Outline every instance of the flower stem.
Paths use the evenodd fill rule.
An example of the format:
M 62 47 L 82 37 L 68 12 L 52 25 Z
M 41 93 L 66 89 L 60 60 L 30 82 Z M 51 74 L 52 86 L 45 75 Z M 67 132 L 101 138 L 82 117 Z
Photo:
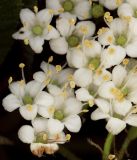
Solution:
M 111 146 L 111 145 L 113 141 L 114 135 L 113 135 L 110 133 L 109 133 L 106 139 L 104 146 L 103 155 L 102 159 L 105 160 L 107 160 L 108 155 L 110 154 Z

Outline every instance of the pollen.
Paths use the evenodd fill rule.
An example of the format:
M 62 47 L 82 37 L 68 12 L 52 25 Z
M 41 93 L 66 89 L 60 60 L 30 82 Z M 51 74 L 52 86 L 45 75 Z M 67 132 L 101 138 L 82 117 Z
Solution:
M 99 35 L 103 34 L 103 33 L 107 32 L 108 29 L 104 27 L 103 27 L 99 29 L 97 33 Z
M 70 19 L 69 18 L 69 23 L 70 25 L 74 25 L 75 23 L 76 22 L 74 18 Z
M 105 12 L 104 17 L 105 18 L 108 23 L 109 21 L 109 23 L 113 21 L 113 18 L 110 14 L 110 12 Z
M 108 160 L 113 160 L 117 157 L 116 156 L 111 154 L 108 156 Z
M 89 64 L 88 67 L 90 70 L 95 70 L 95 66 L 93 64 Z
M 82 113 L 86 113 L 90 111 L 88 109 L 84 109 L 83 108 Z
M 60 8 L 58 11 L 59 13 L 63 13 L 64 12 L 64 8 Z
M 38 6 L 34 6 L 33 8 L 35 13 L 39 12 L 38 11 Z
M 9 77 L 8 82 L 9 85 L 12 83 L 13 79 L 12 77 Z
M 111 88 L 110 92 L 111 90 L 111 92 L 118 101 L 120 101 L 124 99 L 124 95 L 123 94 L 119 89 L 115 88 Z
M 94 103 L 93 99 L 89 99 L 91 100 L 88 100 L 88 104 L 91 108 L 94 104 Z
M 25 83 L 24 80 L 20 80 L 19 83 L 22 87 Z
M 27 45 L 29 44 L 29 42 L 28 38 L 25 38 L 24 40 L 24 44 Z
M 62 69 L 61 65 L 56 65 L 56 71 L 59 72 L 62 70 Z
M 122 63 L 124 64 L 122 65 L 127 65 L 129 63 L 129 59 L 127 58 L 125 58 Z
M 132 18 L 131 16 L 123 16 L 122 18 L 128 22 L 130 22 Z
M 88 28 L 85 26 L 81 26 L 80 29 L 81 32 L 85 34 L 89 33 L 88 32 Z
M 104 18 L 108 19 L 106 18 L 109 18 L 110 14 L 110 12 L 105 12 L 104 17 Z
M 49 107 L 48 112 L 48 113 L 53 114 L 55 112 L 55 108 L 56 107 L 53 106 Z
M 52 29 L 52 26 L 51 25 L 48 25 L 47 29 L 48 27 L 48 31 L 49 33 Z
M 115 48 L 109 48 L 108 51 L 109 54 L 112 55 L 115 53 Z
M 99 67 L 96 71 L 97 76 L 98 75 L 101 75 L 102 73 L 102 69 L 100 68 Z
M 70 86 L 73 90 L 75 87 L 75 82 L 74 81 L 70 81 Z
M 53 61 L 53 56 L 50 56 L 48 59 L 48 63 L 54 62 Z
M 48 70 L 47 73 L 48 76 L 52 75 L 52 71 L 50 70 Z
M 108 40 L 109 43 L 112 43 L 113 41 L 113 37 L 112 36 L 108 36 L 107 40 Z
M 69 81 L 73 81 L 74 78 L 72 74 L 69 74 L 67 78 Z
M 66 141 L 70 141 L 71 137 L 71 135 L 70 134 L 66 134 Z
M 103 80 L 107 81 L 110 80 L 110 76 L 106 74 L 106 75 L 103 76 Z
M 24 68 L 25 66 L 25 64 L 24 63 L 20 63 L 19 66 L 19 68 Z
M 92 45 L 91 41 L 88 40 L 84 40 L 84 45 L 88 48 L 92 48 L 93 47 L 93 43 Z
M 33 109 L 32 105 L 28 104 L 26 107 L 28 111 L 32 111 L 32 107 Z

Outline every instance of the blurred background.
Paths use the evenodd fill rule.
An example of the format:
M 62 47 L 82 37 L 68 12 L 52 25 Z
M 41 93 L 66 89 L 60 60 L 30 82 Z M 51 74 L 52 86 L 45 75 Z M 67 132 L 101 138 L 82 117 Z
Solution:
M 90 112 L 87 113 L 82 117 L 83 125 L 80 132 L 76 134 L 71 134 L 72 136 L 71 141 L 64 145 L 60 145 L 60 150 L 52 156 L 46 155 L 40 158 L 33 156 L 29 149 L 29 145 L 23 144 L 18 138 L 17 134 L 18 130 L 21 126 L 25 124 L 29 124 L 29 122 L 24 120 L 19 114 L 18 110 L 10 113 L 5 111 L 2 106 L 2 99 L 9 93 L 8 86 L 8 80 L 11 75 L 14 81 L 21 79 L 21 73 L 18 65 L 22 62 L 26 64 L 25 71 L 25 76 L 27 81 L 32 80 L 32 76 L 34 72 L 40 70 L 40 64 L 43 60 L 47 61 L 48 57 L 52 55 L 54 56 L 53 64 L 58 64 L 63 65 L 65 62 L 65 56 L 60 56 L 55 54 L 50 51 L 48 42 L 45 42 L 44 47 L 43 53 L 38 55 L 33 52 L 29 46 L 25 46 L 22 41 L 16 41 L 12 39 L 12 33 L 16 32 L 20 28 L 21 24 L 19 18 L 19 13 L 21 8 L 29 8 L 33 10 L 33 5 L 38 5 L 39 9 L 45 8 L 45 0 L 0 0 L 0 105 L 1 103 L 0 110 L 0 160 L 38 160 L 36 159 L 45 160 L 101 160 L 101 152 L 91 144 L 91 140 L 100 145 L 103 149 L 103 145 L 108 132 L 105 129 L 105 121 L 97 121 L 95 122 L 90 120 L 90 114 L 94 108 L 92 108 Z M 130 159 L 137 160 L 137 141 L 131 142 L 131 144 L 124 160 Z M 116 144 L 118 149 L 125 135 L 125 132 L 123 132 L 115 139 L 115 143 L 113 147 L 114 149 Z M 103 21 L 99 21 L 99 25 L 103 25 Z M 53 19 L 53 24 L 55 23 L 55 19 Z M 133 156 L 130 157 L 128 153 Z M 117 150 L 113 151 L 117 153 Z

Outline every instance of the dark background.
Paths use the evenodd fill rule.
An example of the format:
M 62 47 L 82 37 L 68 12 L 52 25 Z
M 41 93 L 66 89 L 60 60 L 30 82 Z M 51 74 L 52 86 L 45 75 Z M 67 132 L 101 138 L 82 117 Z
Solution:
M 90 114 L 94 108 L 92 108 L 90 112 L 85 114 L 82 118 L 83 124 L 80 132 L 76 134 L 72 134 L 71 133 L 72 137 L 71 141 L 64 145 L 61 145 L 61 149 L 55 154 L 50 156 L 46 155 L 40 158 L 33 156 L 29 149 L 29 145 L 23 144 L 18 138 L 17 133 L 19 128 L 24 124 L 29 124 L 29 122 L 24 120 L 19 114 L 18 110 L 10 113 L 5 111 L 1 103 L 0 109 L 0 160 L 38 160 L 36 159 L 45 160 L 101 160 L 101 154 L 99 150 L 89 144 L 87 140 L 91 139 L 102 147 L 104 142 L 107 135 L 107 131 L 105 129 L 105 121 L 97 121 L 95 122 L 90 120 Z M 0 5 L 0 104 L 3 98 L 9 93 L 8 86 L 8 80 L 11 75 L 14 81 L 21 79 L 21 73 L 18 65 L 22 62 L 26 64 L 25 71 L 25 76 L 27 81 L 32 80 L 32 76 L 34 72 L 40 70 L 40 64 L 43 60 L 47 61 L 48 57 L 52 54 L 54 58 L 53 64 L 59 64 L 63 65 L 65 62 L 65 56 L 60 56 L 55 54 L 50 51 L 48 42 L 45 42 L 44 47 L 43 53 L 38 55 L 33 52 L 29 46 L 25 46 L 22 41 L 16 41 L 12 40 L 11 35 L 20 28 L 19 13 L 20 8 L 28 7 L 32 9 L 34 4 L 37 4 L 37 1 L 31 0 L 25 0 L 19 4 L 15 3 L 18 1 L 10 0 L 1 0 Z M 135 141 L 130 144 L 129 150 L 132 160 L 137 160 L 136 154 L 137 148 L 137 141 Z M 121 145 L 125 135 L 125 132 L 122 132 L 116 139 L 117 149 Z M 44 0 L 39 0 L 38 3 L 39 9 L 45 8 L 45 4 Z M 98 23 L 98 27 L 105 24 L 101 21 L 95 23 Z M 5 137 L 9 139 L 11 144 L 5 140 L 5 141 L 1 137 Z M 70 153 L 77 157 L 70 159 L 69 155 Z M 54 25 L 55 20 L 54 18 L 52 24 Z

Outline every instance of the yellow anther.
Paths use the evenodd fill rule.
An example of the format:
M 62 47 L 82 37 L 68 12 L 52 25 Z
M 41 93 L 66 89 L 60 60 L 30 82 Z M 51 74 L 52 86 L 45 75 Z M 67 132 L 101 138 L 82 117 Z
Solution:
M 38 11 L 38 6 L 34 6 L 33 8 L 35 13 L 39 12 Z
M 61 65 L 56 65 L 56 71 L 59 72 L 62 70 L 62 69 Z
M 12 83 L 13 79 L 12 77 L 9 77 L 8 82 L 9 85 Z
M 71 135 L 70 134 L 66 134 L 66 141 L 70 141 L 71 137 Z
M 33 108 L 32 105 L 28 104 L 26 107 L 28 111 L 32 111 Z
M 101 75 L 102 73 L 102 69 L 100 68 L 99 67 L 96 71 L 97 76 L 98 75 Z
M 24 63 L 20 63 L 19 66 L 19 68 L 24 68 L 25 66 L 25 64 Z
M 108 19 L 107 17 L 107 22 L 109 22 L 109 23 L 113 21 L 113 17 L 111 16 L 110 15 Z
M 113 37 L 112 36 L 108 36 L 107 40 L 110 44 L 111 43 L 113 42 Z
M 91 108 L 94 104 L 94 103 L 93 99 L 89 99 L 91 100 L 88 100 L 88 104 Z
M 109 18 L 110 16 L 110 12 L 105 12 L 104 17 L 105 18 Z
M 106 81 L 110 80 L 110 76 L 106 74 L 106 75 L 103 76 L 103 80 Z
M 74 81 L 70 81 L 70 86 L 73 90 L 75 87 L 75 82 Z
M 86 26 L 82 26 L 81 25 L 80 30 L 83 34 L 87 34 L 88 32 L 88 28 Z
M 63 87 L 65 90 L 68 86 L 68 83 L 65 83 Z
M 62 91 L 60 95 L 64 97 L 64 98 L 67 97 L 67 92 L 66 91 Z
M 118 5 L 118 6 L 122 4 L 123 0 L 115 0 L 117 5 Z
M 92 48 L 93 46 L 93 45 L 90 40 L 84 40 L 84 45 L 88 48 Z
M 19 83 L 22 87 L 25 83 L 24 80 L 20 80 Z
M 86 113 L 90 111 L 88 109 L 84 109 L 83 108 L 82 113 Z
M 50 70 L 49 71 L 48 69 L 47 74 L 49 77 L 52 73 L 52 71 Z
M 49 33 L 52 29 L 52 26 L 51 25 L 48 25 L 47 29 L 48 27 L 48 31 Z
M 48 59 L 48 63 L 54 62 L 53 61 L 53 56 L 50 56 Z
M 25 38 L 24 40 L 24 44 L 27 45 L 29 44 L 29 42 L 28 38 Z
M 95 66 L 93 64 L 89 64 L 88 67 L 90 70 L 95 70 Z
M 48 138 L 48 137 L 46 133 L 44 134 L 43 134 L 42 138 L 45 142 Z
M 129 63 L 129 59 L 127 58 L 125 58 L 122 63 L 125 65 L 127 65 Z
M 81 47 L 80 43 L 79 45 L 76 46 L 77 49 L 80 49 Z M 77 53 L 79 53 L 78 51 Z
M 69 81 L 73 81 L 74 78 L 72 74 L 69 74 L 67 78 Z
M 131 112 L 132 114 L 136 114 L 137 112 L 137 106 L 135 107 L 134 108 Z
M 63 13 L 64 11 L 63 7 L 62 9 L 61 7 L 58 11 L 59 13 Z
M 74 25 L 76 23 L 75 19 L 71 18 L 73 19 L 69 19 L 69 24 Z
M 49 78 L 45 80 L 44 83 L 46 86 L 50 83 L 51 79 Z
M 122 18 L 128 22 L 130 22 L 132 18 L 131 16 L 123 16 Z
M 115 48 L 110 47 L 108 50 L 108 53 L 111 55 L 115 53 Z
M 116 156 L 111 154 L 108 156 L 108 160 L 113 160 L 117 157 Z
M 52 106 L 48 108 L 48 112 L 49 114 L 53 114 L 55 112 L 55 108 L 56 107 Z
M 111 88 L 110 90 L 111 92 L 118 101 L 120 101 L 124 99 L 124 96 L 122 92 L 120 92 L 122 91 L 116 88 Z
M 107 22 L 112 22 L 113 20 L 113 18 L 110 14 L 110 12 L 105 12 L 104 17 L 105 18 Z
M 49 11 L 49 14 L 54 14 L 56 12 L 52 9 L 47 10 Z
M 97 33 L 99 35 L 103 34 L 103 33 L 107 32 L 108 28 L 103 27 L 99 29 Z

